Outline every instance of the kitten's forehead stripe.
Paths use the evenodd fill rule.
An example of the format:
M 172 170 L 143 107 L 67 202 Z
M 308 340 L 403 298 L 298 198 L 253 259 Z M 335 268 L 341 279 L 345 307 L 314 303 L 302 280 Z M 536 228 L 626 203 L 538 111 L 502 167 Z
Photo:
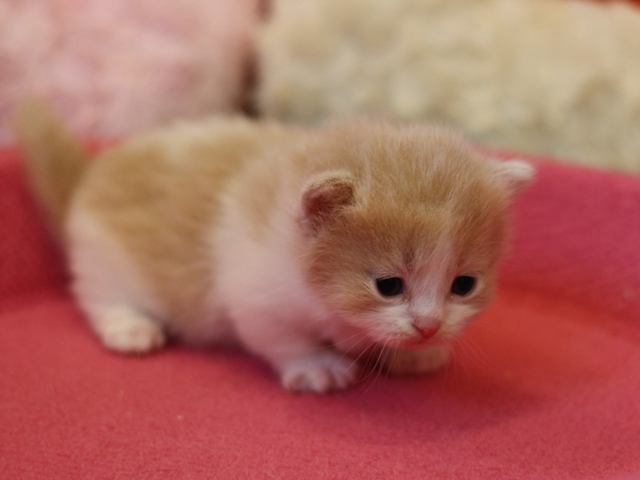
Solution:
M 411 246 L 405 246 L 402 257 L 404 266 L 408 270 L 412 270 L 414 267 L 415 257 L 416 255 L 415 248 Z

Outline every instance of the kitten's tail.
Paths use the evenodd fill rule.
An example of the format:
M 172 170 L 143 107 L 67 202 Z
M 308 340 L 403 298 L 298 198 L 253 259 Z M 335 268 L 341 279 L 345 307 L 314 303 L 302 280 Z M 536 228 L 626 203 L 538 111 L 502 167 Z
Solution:
M 50 225 L 59 238 L 63 239 L 63 226 L 72 197 L 89 164 L 89 156 L 82 145 L 52 113 L 50 109 L 41 101 L 32 99 L 22 103 L 15 120 L 15 130 L 24 153 L 27 176 L 30 186 Z

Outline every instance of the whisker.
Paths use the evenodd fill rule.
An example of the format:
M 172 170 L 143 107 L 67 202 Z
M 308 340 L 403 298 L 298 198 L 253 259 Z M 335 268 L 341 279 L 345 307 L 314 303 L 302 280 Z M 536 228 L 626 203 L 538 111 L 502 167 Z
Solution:
M 369 352 L 369 350 L 376 344 L 372 341 L 369 341 L 369 344 L 365 346 L 362 350 L 355 358 L 351 357 L 353 359 L 351 365 L 355 365 L 354 364 L 359 362 L 361 358 Z M 346 353 L 352 349 L 348 349 L 345 353 L 344 351 L 342 358 L 346 355 L 348 354 Z M 364 367 L 366 368 L 366 361 Z
M 343 357 L 344 359 L 344 356 L 349 354 L 353 349 L 357 348 L 360 344 L 360 340 L 365 339 L 364 333 L 363 336 L 359 339 L 355 343 L 345 350 L 337 349 L 337 350 L 342 352 L 341 360 Z M 341 342 L 337 344 L 330 345 L 335 348 L 335 346 L 345 342 Z M 358 356 L 358 358 L 362 355 L 362 351 Z M 365 347 L 365 351 L 366 349 L 368 347 Z
M 357 337 L 364 337 L 366 336 L 366 332 L 362 331 L 360 331 L 338 342 L 334 343 L 331 345 L 336 346 L 341 345 Z
M 367 373 L 362 382 L 368 384 L 366 389 L 361 393 L 364 394 L 370 391 L 379 373 L 378 365 L 380 356 L 384 348 L 385 347 L 381 347 L 378 355 L 378 359 L 371 362 L 367 366 Z
M 373 365 L 372 369 L 367 377 L 367 381 L 375 374 L 374 378 L 370 380 L 368 388 L 366 389 L 364 393 L 368 392 L 374 385 L 377 380 L 379 379 L 383 372 L 383 370 L 386 370 L 384 366 L 389 357 L 392 353 L 394 349 L 391 347 L 389 347 L 389 341 L 387 340 L 381 345 L 378 357 Z M 388 376 L 388 371 L 384 373 Z
M 364 367 L 366 371 L 365 376 L 361 379 L 362 383 L 366 383 L 371 377 L 374 373 L 375 365 L 376 360 L 375 360 L 371 357 L 370 357 L 366 359 L 364 366 Z M 375 346 L 373 343 L 370 347 L 372 350 Z
M 385 343 L 384 347 L 387 351 L 384 361 L 385 365 L 391 356 L 392 357 L 395 358 L 396 355 L 397 357 L 398 351 L 396 348 L 390 347 Z M 390 372 L 388 368 L 384 368 L 384 379 L 388 379 L 390 375 Z
M 368 387 L 364 390 L 360 389 L 359 396 L 361 396 L 365 394 L 371 389 L 372 385 L 369 381 L 374 373 L 375 366 L 376 360 L 369 356 L 368 356 L 363 366 L 365 371 L 365 375 L 360 379 L 359 383 L 362 385 L 369 383 Z M 358 357 L 359 358 L 366 353 L 372 353 L 370 352 L 380 345 L 373 341 L 372 341 L 363 351 Z M 385 348 L 382 345 L 381 350 Z
M 336 349 L 336 347 L 350 341 L 359 336 L 363 338 L 366 337 L 366 332 L 358 332 L 336 343 L 328 341 L 326 345 L 318 346 L 316 350 L 322 351 L 320 350 Z M 348 352 L 351 349 L 347 349 Z
M 465 339 L 463 342 L 464 346 L 473 354 L 475 360 L 479 363 L 481 367 L 486 368 L 490 367 L 487 357 L 482 348 L 474 343 L 471 339 Z
M 463 354 L 463 358 L 459 363 L 464 371 L 466 379 L 468 380 L 472 377 L 472 372 L 468 361 L 475 362 L 470 365 L 479 365 L 483 368 L 489 368 L 489 364 L 486 359 L 486 356 L 481 354 L 482 350 L 473 345 L 468 338 L 460 338 L 457 343 Z M 464 360 L 465 356 L 468 360 Z

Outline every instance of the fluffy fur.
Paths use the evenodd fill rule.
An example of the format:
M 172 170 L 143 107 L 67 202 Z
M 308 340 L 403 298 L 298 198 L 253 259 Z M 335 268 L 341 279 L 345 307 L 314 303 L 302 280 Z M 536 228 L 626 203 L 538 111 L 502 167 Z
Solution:
M 22 96 L 36 94 L 46 99 L 65 115 L 73 131 L 93 136 L 111 136 L 166 123 L 177 118 L 194 118 L 216 112 L 238 111 L 246 92 L 246 78 L 252 47 L 252 37 L 258 21 L 261 0 L 175 0 L 159 2 L 155 0 L 1 0 L 0 5 L 0 144 L 11 140 L 10 120 Z
M 264 29 L 260 45 L 261 77 L 259 96 L 261 107 L 267 117 L 308 122 L 356 112 L 382 113 L 398 119 L 445 121 L 485 144 L 573 159 L 588 164 L 640 172 L 640 12 L 635 5 L 574 0 L 369 0 L 275 0 L 271 17 Z
M 492 299 L 495 274 L 508 234 L 508 206 L 514 194 L 533 177 L 533 168 L 519 160 L 501 163 L 481 158 L 459 136 L 438 128 L 419 126 L 397 126 L 381 121 L 359 120 L 311 131 L 238 119 L 217 119 L 144 134 L 102 153 L 91 166 L 78 160 L 77 146 L 38 104 L 25 107 L 19 124 L 33 187 L 50 219 L 63 219 L 63 238 L 74 278 L 73 289 L 96 334 L 109 349 L 125 353 L 143 353 L 161 347 L 169 336 L 197 344 L 238 344 L 266 360 L 277 371 L 286 389 L 322 392 L 346 387 L 358 378 L 358 358 L 372 357 L 392 373 L 420 373 L 442 367 L 450 355 L 446 344 Z M 475 288 L 458 295 L 452 285 L 460 275 L 476 278 Z M 388 295 L 377 285 L 380 279 L 401 278 L 402 291 Z M 71 183 L 51 173 L 58 167 L 70 172 Z

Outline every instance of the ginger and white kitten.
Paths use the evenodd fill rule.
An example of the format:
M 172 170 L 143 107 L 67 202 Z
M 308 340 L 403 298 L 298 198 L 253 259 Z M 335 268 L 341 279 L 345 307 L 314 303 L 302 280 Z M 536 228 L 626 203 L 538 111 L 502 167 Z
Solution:
M 508 208 L 514 194 L 532 179 L 534 168 L 521 161 L 498 162 L 482 158 L 462 138 L 444 129 L 422 126 L 398 126 L 379 120 L 359 120 L 311 130 L 223 118 L 143 134 L 99 154 L 94 163 L 43 107 L 33 104 L 24 107 L 18 129 L 25 149 L 29 178 L 53 228 L 62 234 L 73 276 L 73 290 L 95 333 L 109 350 L 142 354 L 162 347 L 169 336 L 197 344 L 238 344 L 271 364 L 287 390 L 324 392 L 347 387 L 357 379 L 362 357 L 377 358 L 390 373 L 422 373 L 442 367 L 450 357 L 448 344 L 492 298 L 497 267 L 508 236 Z

